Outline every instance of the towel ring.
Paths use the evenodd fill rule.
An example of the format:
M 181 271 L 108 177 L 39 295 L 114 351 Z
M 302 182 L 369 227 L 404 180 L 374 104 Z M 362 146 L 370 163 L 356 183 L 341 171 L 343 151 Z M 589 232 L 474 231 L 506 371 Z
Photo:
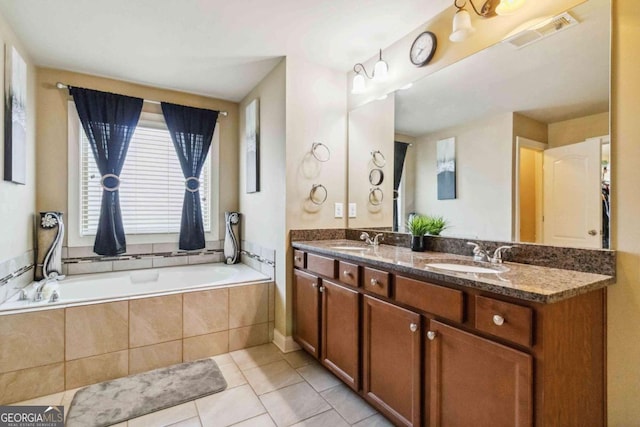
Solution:
M 110 192 L 114 192 L 118 190 L 119 190 L 120 184 L 120 179 L 118 175 L 112 174 L 106 174 L 101 177 L 101 179 L 100 183 L 103 190 Z M 105 183 L 105 181 L 110 178 L 114 179 L 117 181 L 116 185 L 112 187 L 108 187 Z
M 309 197 L 310 201 L 316 205 L 321 205 L 326 201 L 328 194 L 327 190 L 325 186 L 321 184 L 313 184 L 309 194 Z M 315 196 L 316 196 L 316 192 L 320 190 L 323 194 L 321 200 L 317 200 Z
M 369 203 L 374 206 L 378 206 L 381 205 L 384 197 L 383 191 L 379 187 L 375 187 L 370 189 L 369 195 L 368 200 L 369 198 Z
M 321 162 L 327 162 L 330 158 L 330 151 L 328 147 L 324 144 L 320 142 L 314 142 L 312 145 L 311 153 L 317 160 Z
M 382 154 L 380 150 L 375 150 L 371 152 L 372 158 L 374 165 L 380 168 L 384 167 L 386 164 L 386 159 L 384 155 Z
M 381 169 L 375 168 L 370 171 L 369 176 L 369 180 L 370 184 L 374 186 L 378 186 L 381 185 L 384 179 L 384 173 Z

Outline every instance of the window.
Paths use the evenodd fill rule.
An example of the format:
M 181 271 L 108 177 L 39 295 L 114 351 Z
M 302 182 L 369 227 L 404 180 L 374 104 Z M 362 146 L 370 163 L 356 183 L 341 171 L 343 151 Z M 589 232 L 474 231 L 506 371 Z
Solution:
M 168 130 L 161 115 L 155 114 L 143 113 L 130 143 L 127 156 L 121 173 L 120 200 L 124 228 L 126 234 L 154 234 L 179 233 L 185 187 L 185 180 Z M 88 236 L 96 234 L 101 205 L 102 188 L 100 184 L 101 176 L 98 170 L 87 137 L 80 127 L 80 206 L 79 219 L 81 236 Z M 211 173 L 211 153 L 209 153 L 200 177 L 200 193 L 204 227 L 206 232 L 211 231 L 210 199 Z

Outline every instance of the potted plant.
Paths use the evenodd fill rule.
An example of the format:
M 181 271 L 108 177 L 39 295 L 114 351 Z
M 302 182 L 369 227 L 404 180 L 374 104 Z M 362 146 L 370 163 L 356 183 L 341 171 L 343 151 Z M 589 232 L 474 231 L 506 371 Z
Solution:
M 407 228 L 412 235 L 411 246 L 411 250 L 421 252 L 425 250 L 425 243 L 424 236 L 428 231 L 428 221 L 426 217 L 422 215 L 416 214 L 410 217 L 407 222 Z
M 426 234 L 434 236 L 438 236 L 444 229 L 448 228 L 448 224 L 446 220 L 441 216 L 426 216 L 426 223 L 427 223 L 426 227 L 427 229 Z

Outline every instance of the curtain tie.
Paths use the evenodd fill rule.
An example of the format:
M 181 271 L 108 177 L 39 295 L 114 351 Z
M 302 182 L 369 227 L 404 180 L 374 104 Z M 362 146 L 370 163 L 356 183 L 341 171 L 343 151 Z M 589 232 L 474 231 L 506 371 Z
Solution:
M 199 178 L 194 176 L 192 176 L 185 179 L 185 187 L 186 191 L 188 191 L 194 193 L 198 191 L 200 186 Z M 195 184 L 190 184 L 193 182 Z
M 106 174 L 101 177 L 101 185 L 103 189 L 103 190 L 107 191 L 112 192 L 119 190 L 120 184 L 120 179 L 118 175 L 112 174 Z M 104 182 L 108 179 L 112 179 L 117 181 L 115 185 L 110 187 Z

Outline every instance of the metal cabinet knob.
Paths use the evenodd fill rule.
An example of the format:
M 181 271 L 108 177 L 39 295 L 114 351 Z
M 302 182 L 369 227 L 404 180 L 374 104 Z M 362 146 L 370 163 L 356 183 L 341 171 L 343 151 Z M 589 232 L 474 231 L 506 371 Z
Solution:
M 432 341 L 436 338 L 437 334 L 435 331 L 428 331 L 427 334 L 427 338 L 431 341 Z
M 411 323 L 409 328 L 411 332 L 416 332 L 418 329 L 418 325 L 415 323 Z
M 349 277 L 353 275 L 349 272 L 350 271 L 345 270 L 343 271 L 343 275 Z
M 294 259 L 296 262 L 300 262 L 301 260 L 302 259 L 298 256 L 295 256 Z
M 588 234 L 592 236 L 596 236 L 597 235 L 597 231 L 594 229 L 591 230 L 590 231 L 589 229 Z
M 322 293 L 323 293 L 325 289 L 324 286 L 322 286 L 319 288 L 319 292 Z
M 313 282 L 312 285 L 313 288 L 317 288 L 318 284 L 317 286 L 317 283 Z
M 505 323 L 505 319 L 501 316 L 496 314 L 496 315 L 493 316 L 493 323 L 498 326 L 500 326 L 504 324 Z
M 370 282 L 372 286 L 377 286 L 379 283 L 377 279 L 373 278 L 371 278 Z

